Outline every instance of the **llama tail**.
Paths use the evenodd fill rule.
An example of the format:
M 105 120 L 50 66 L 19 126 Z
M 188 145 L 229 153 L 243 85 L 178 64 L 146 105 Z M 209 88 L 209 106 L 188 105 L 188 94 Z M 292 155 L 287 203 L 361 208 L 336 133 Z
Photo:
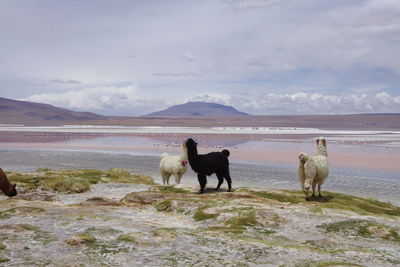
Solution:
M 228 150 L 224 149 L 225 150 L 222 150 L 223 155 L 226 155 L 224 156 L 229 157 L 230 153 Z
M 161 159 L 169 155 L 167 154 L 169 153 L 164 152 L 160 157 Z

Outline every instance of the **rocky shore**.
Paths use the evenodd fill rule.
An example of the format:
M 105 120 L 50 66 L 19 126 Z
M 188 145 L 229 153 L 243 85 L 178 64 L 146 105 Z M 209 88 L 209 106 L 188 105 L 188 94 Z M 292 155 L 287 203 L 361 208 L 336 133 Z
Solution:
M 198 188 L 183 185 L 171 186 L 159 186 L 149 176 L 133 174 L 121 169 L 100 170 L 63 170 L 39 169 L 34 172 L 7 172 L 9 179 L 18 184 L 19 195 L 13 198 L 2 197 L 0 208 L 0 261 L 7 266 L 234 266 L 400 266 L 400 208 L 388 203 L 353 196 L 327 192 L 322 200 L 305 201 L 302 192 L 295 190 L 268 190 L 257 188 L 236 188 L 231 194 L 223 190 L 216 192 L 210 187 L 204 195 L 195 194 Z

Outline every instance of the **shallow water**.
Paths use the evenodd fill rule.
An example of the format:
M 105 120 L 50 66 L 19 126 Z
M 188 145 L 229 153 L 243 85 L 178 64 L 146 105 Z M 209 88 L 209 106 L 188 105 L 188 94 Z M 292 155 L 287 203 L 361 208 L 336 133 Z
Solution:
M 4 170 L 25 171 L 30 171 L 40 168 L 69 169 L 98 169 L 105 170 L 111 168 L 123 168 L 132 172 L 146 174 L 154 177 L 156 182 L 161 183 L 158 166 L 160 157 L 152 155 L 135 155 L 127 153 L 82 151 L 52 150 L 38 149 L 34 150 L 18 149 L 0 149 L 0 165 Z M 346 168 L 333 166 L 330 169 L 330 175 L 321 189 L 331 191 L 375 198 L 400 205 L 400 174 L 396 171 L 372 169 Z M 274 163 L 231 160 L 230 168 L 233 181 L 233 187 L 246 186 L 253 186 L 269 188 L 296 189 L 300 188 L 297 178 L 297 165 L 290 163 Z M 182 184 L 198 185 L 196 175 L 190 168 L 188 172 L 182 179 Z M 208 180 L 208 186 L 214 186 L 218 183 L 215 176 L 210 176 Z M 170 177 L 170 184 L 174 184 L 174 178 Z M 226 183 L 221 187 L 226 191 Z

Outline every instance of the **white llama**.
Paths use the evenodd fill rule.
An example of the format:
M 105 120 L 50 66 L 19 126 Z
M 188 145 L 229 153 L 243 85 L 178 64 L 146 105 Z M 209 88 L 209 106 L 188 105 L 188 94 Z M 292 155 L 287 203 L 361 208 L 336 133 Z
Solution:
M 182 143 L 180 147 L 181 147 L 179 156 L 169 156 L 168 153 L 163 153 L 161 156 L 160 165 L 160 169 L 161 175 L 163 182 L 164 185 L 169 185 L 169 179 L 172 174 L 175 176 L 175 184 L 179 184 L 182 178 L 182 177 L 187 170 L 188 160 L 187 148 L 185 143 Z
M 317 145 L 317 154 L 311 156 L 306 153 L 300 153 L 298 157 L 300 161 L 298 169 L 298 176 L 303 190 L 306 196 L 306 200 L 309 200 L 308 193 L 311 186 L 313 191 L 312 197 L 316 196 L 315 195 L 315 189 L 318 184 L 318 194 L 319 198 L 322 198 L 321 191 L 321 187 L 325 180 L 329 174 L 329 169 L 327 157 L 326 142 L 325 138 L 321 137 L 316 139 Z

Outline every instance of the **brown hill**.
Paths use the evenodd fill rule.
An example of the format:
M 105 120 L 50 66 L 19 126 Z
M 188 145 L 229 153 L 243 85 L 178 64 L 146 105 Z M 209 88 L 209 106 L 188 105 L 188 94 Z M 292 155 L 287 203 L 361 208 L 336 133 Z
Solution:
M 59 108 L 51 105 L 31 102 L 14 100 L 0 97 L 0 124 L 13 124 L 36 125 L 53 125 L 63 123 L 67 123 L 91 120 L 103 120 L 108 117 L 88 112 L 77 112 L 66 109 Z

